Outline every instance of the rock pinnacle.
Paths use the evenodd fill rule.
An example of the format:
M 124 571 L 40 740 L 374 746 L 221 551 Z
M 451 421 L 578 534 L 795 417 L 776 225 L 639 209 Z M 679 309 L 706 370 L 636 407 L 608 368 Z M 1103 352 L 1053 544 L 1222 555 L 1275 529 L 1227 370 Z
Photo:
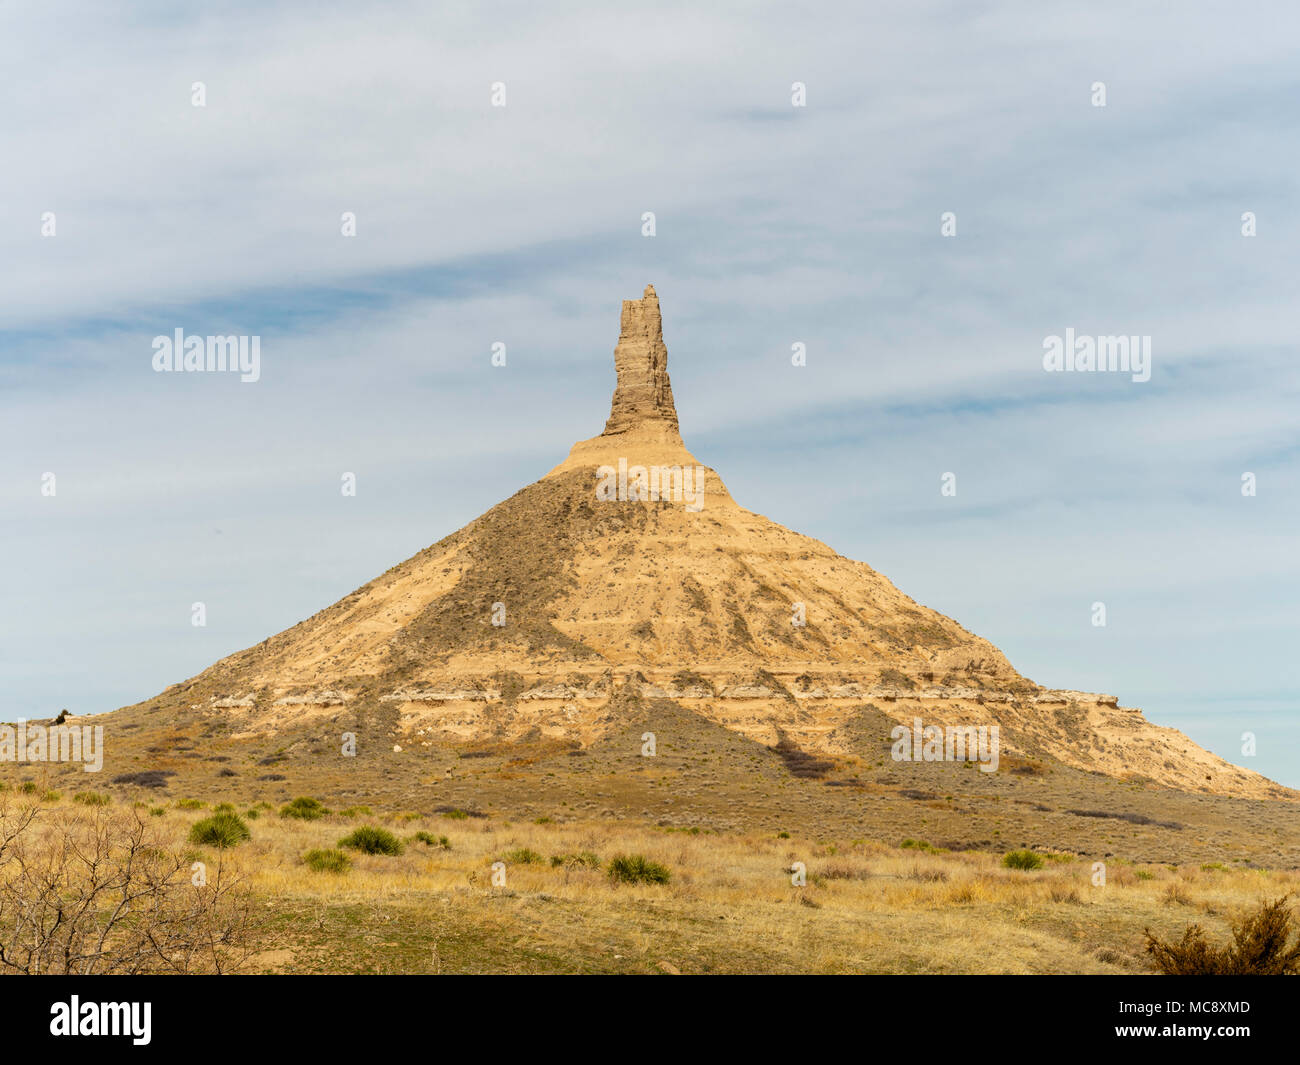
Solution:
M 678 434 L 678 422 L 667 367 L 667 351 L 663 340 L 660 307 L 653 285 L 647 285 L 642 298 L 622 302 L 620 337 L 615 352 L 617 383 L 611 405 L 611 412 L 602 436 L 613 436 L 644 426 L 656 424 Z

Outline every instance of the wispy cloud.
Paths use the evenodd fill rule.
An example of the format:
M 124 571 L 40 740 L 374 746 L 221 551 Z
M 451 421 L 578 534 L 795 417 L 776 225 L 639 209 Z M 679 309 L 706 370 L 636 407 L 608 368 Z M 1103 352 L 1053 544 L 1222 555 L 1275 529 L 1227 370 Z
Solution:
M 654 280 L 663 302 L 672 376 L 688 444 L 723 473 L 740 502 L 870 563 L 911 594 L 993 640 L 1035 680 L 1111 691 L 1234 758 L 1233 736 L 1266 716 L 1256 768 L 1294 784 L 1300 713 L 1295 643 L 1297 476 L 1294 251 L 1299 239 L 1294 54 L 1300 15 L 1281 4 L 1179 4 L 1178 15 L 1116 3 L 1066 10 L 933 2 L 882 6 L 766 4 L 713 12 L 675 3 L 624 15 L 599 5 L 488 4 L 453 12 L 416 4 L 242 4 L 178 14 L 171 6 L 48 5 L 6 15 L 0 42 L 6 163 L 0 174 L 0 518 L 7 574 L 0 674 L 11 714 L 99 710 L 136 700 L 313 612 L 550 469 L 573 440 L 599 431 L 610 392 L 618 303 Z M 175 329 L 263 336 L 262 381 L 152 373 L 150 338 Z M 1153 337 L 1153 380 L 1043 373 L 1042 339 L 1066 329 Z M 336 486 L 342 470 L 357 471 L 362 489 L 343 506 Z M 209 602 L 209 628 L 188 626 L 192 600 Z M 1108 602 L 1107 629 L 1088 623 L 1093 600 Z M 791 82 L 807 83 L 808 108 L 790 108 Z M 57 499 L 38 495 L 44 471 L 58 472 Z M 494 341 L 508 345 L 508 369 L 488 365 Z M 492 82 L 507 83 L 508 107 L 489 107 Z M 942 472 L 957 472 L 958 496 L 939 496 Z M 341 212 L 357 213 L 358 236 L 340 236 Z M 1256 212 L 1259 236 L 1240 236 L 1242 212 Z M 957 237 L 939 236 L 943 211 L 957 213 Z M 1258 474 L 1258 497 L 1240 495 L 1242 472 Z M 1107 83 L 1107 107 L 1089 105 L 1092 82 Z M 808 366 L 789 366 L 794 341 L 808 345 Z M 656 212 L 657 237 L 640 236 L 642 212 Z M 193 82 L 206 83 L 208 107 L 190 106 Z M 39 235 L 45 211 L 56 213 L 58 236 Z

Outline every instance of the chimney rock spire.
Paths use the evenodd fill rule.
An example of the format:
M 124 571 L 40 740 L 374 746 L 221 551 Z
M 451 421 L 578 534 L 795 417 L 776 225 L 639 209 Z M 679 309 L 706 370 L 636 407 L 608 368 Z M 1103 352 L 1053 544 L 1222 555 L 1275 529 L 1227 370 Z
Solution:
M 642 298 L 637 300 L 624 300 L 622 304 L 620 337 L 615 352 L 617 383 L 612 402 L 610 415 L 602 436 L 612 436 L 646 425 L 658 425 L 678 435 L 678 423 L 667 367 L 667 351 L 663 340 L 660 307 L 653 285 L 647 285 Z

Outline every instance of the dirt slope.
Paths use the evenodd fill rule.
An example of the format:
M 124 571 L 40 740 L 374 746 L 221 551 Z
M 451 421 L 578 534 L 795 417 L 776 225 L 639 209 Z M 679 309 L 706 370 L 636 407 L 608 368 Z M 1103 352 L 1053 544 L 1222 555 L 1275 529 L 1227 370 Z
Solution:
M 361 714 L 391 714 L 397 736 L 420 736 L 423 743 L 544 738 L 588 745 L 620 726 L 627 701 L 664 700 L 770 747 L 783 738 L 805 751 L 850 755 L 867 740 L 851 727 L 869 705 L 889 720 L 944 725 L 999 725 L 1003 750 L 1118 776 L 1142 776 L 1179 789 L 1255 798 L 1295 794 L 1202 750 L 1179 732 L 1154 726 L 1111 696 L 1047 690 L 1020 675 L 993 645 L 904 595 L 880 573 L 736 504 L 717 473 L 697 462 L 679 438 L 656 294 L 648 287 L 642 299 L 624 301 L 616 364 L 618 382 L 605 432 L 575 445 L 566 461 L 479 518 L 299 625 L 225 659 L 140 707 L 199 707 L 234 724 L 237 735 L 253 735 Z M 655 499 L 635 498 L 638 468 L 673 468 Z

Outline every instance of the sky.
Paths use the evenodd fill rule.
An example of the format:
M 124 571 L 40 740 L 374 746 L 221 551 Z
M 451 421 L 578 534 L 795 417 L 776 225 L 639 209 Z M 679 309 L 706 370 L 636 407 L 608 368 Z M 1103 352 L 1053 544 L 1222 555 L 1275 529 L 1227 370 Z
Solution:
M 656 285 L 683 438 L 743 505 L 868 563 L 913 597 L 994 642 L 1023 674 L 1046 686 L 1106 692 L 1233 761 L 1300 788 L 1300 504 L 1296 290 L 1300 223 L 1300 10 L 1288 3 L 964 3 L 648 5 L 621 11 L 599 4 L 76 4 L 0 7 L 0 719 L 98 712 L 133 703 L 315 613 L 546 473 L 607 417 L 620 302 Z M 154 337 L 185 334 L 260 336 L 260 377 L 154 371 Z M 1150 337 L 1151 375 L 1046 371 L 1044 342 L 1074 335 Z

